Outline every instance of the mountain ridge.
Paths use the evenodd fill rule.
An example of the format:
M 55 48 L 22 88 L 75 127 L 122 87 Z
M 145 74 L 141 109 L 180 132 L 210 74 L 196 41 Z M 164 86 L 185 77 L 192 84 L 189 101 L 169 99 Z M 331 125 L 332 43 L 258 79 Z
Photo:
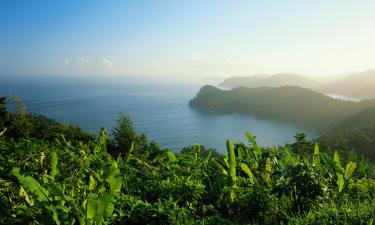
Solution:
M 227 78 L 218 85 L 229 88 L 234 88 L 242 86 L 247 87 L 272 87 L 293 86 L 297 86 L 314 90 L 324 94 L 333 94 L 364 99 L 375 98 L 375 68 L 360 72 L 352 73 L 334 80 L 324 82 L 312 79 L 302 75 L 291 73 L 281 73 L 265 76 L 265 73 L 260 76 L 257 74 L 250 76 L 241 76 L 243 77 L 236 76 Z

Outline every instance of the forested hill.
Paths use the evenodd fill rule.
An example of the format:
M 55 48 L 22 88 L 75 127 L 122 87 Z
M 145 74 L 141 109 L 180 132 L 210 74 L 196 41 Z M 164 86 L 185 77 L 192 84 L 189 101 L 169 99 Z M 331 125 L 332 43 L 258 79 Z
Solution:
M 330 98 L 320 93 L 304 88 L 293 86 L 287 86 L 274 88 L 266 87 L 255 88 L 241 87 L 230 90 L 222 90 L 212 86 L 203 86 L 200 90 L 196 97 L 190 101 L 189 105 L 193 108 L 206 111 L 230 113 L 236 112 L 239 113 L 251 114 L 259 117 L 286 121 L 307 126 L 321 132 L 331 128 L 345 118 L 362 111 L 370 106 L 375 105 L 375 101 L 363 101 L 358 103 Z
M 319 142 L 327 145 L 331 148 L 335 148 L 343 150 L 346 148 L 355 148 L 358 152 L 367 156 L 370 158 L 375 159 L 375 105 L 361 112 L 347 118 L 342 121 L 336 126 L 325 133 L 319 138 Z

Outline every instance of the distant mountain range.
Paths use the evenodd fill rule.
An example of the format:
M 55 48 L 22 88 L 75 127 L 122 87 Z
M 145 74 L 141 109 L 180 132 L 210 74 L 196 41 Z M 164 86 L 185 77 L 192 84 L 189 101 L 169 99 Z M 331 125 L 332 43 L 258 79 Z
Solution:
M 358 73 L 354 73 L 347 76 L 334 82 L 331 82 L 320 87 L 317 90 L 324 93 L 329 93 L 342 95 L 355 97 L 362 98 L 375 98 L 375 70 L 369 70 L 362 72 Z
M 355 97 L 358 98 L 375 98 L 375 70 L 369 70 L 363 72 L 350 74 L 334 81 L 324 82 L 317 81 L 298 74 L 276 74 L 268 76 L 266 75 L 256 75 L 245 77 L 231 77 L 224 80 L 220 85 L 224 87 L 233 88 L 242 86 L 247 87 L 270 87 L 293 86 L 297 86 L 311 89 L 326 94 L 332 94 Z
M 224 80 L 220 85 L 225 87 L 234 88 L 242 86 L 249 87 L 270 87 L 293 86 L 298 86 L 313 89 L 317 88 L 323 85 L 323 84 L 319 82 L 305 77 L 300 75 L 294 74 L 276 74 L 271 76 L 261 75 L 257 75 L 246 77 L 231 77 Z

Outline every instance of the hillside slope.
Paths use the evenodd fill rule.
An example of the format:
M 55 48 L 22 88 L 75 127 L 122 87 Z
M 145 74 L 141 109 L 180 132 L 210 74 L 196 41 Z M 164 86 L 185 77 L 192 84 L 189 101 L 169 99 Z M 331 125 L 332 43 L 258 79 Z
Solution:
M 333 128 L 319 137 L 319 142 L 323 143 L 327 145 L 331 148 L 338 148 L 342 150 L 343 146 L 347 146 L 354 149 L 372 159 L 375 159 L 375 105 L 345 119 Z
M 212 86 L 203 86 L 194 99 L 191 100 L 189 104 L 193 108 L 201 110 L 216 112 L 233 113 L 233 112 L 251 114 L 259 117 L 286 121 L 307 126 L 321 132 L 331 128 L 342 120 L 363 110 L 372 105 L 375 105 L 374 101 L 362 101 L 358 103 L 334 99 L 309 89 L 292 86 L 287 86 L 275 88 L 265 87 L 257 88 L 241 87 L 226 91 Z

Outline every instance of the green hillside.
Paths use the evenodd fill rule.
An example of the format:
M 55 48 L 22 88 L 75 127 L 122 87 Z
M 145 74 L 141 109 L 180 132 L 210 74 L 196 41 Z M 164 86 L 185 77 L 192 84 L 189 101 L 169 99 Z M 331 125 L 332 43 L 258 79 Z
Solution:
M 292 86 L 287 86 L 275 88 L 264 87 L 256 88 L 241 87 L 230 90 L 223 90 L 210 86 L 205 86 L 200 89 L 195 98 L 190 101 L 190 106 L 196 109 L 214 112 L 233 113 L 233 112 L 251 114 L 261 118 L 266 118 L 285 121 L 303 125 L 321 132 L 330 128 L 342 120 L 363 110 L 372 105 L 375 105 L 375 101 L 364 101 L 357 103 L 335 99 L 329 97 L 309 89 Z
M 320 136 L 319 141 L 333 148 L 354 148 L 360 153 L 365 155 L 372 159 L 375 159 L 375 107 L 371 107 L 363 111 L 347 118 L 342 121 L 332 129 Z

